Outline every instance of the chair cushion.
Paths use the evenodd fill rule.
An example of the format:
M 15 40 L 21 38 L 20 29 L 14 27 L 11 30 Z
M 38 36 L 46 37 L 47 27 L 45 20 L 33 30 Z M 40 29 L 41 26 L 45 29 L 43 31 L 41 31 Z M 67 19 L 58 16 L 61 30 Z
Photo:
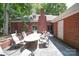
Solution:
M 26 49 L 19 55 L 22 56 L 29 56 L 31 53 L 32 52 L 27 49 Z

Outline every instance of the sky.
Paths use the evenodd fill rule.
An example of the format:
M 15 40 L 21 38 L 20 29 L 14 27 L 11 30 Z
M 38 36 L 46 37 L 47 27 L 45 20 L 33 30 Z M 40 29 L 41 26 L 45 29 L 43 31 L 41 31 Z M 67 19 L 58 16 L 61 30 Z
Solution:
M 68 8 L 69 8 L 76 3 L 66 3 L 67 7 Z

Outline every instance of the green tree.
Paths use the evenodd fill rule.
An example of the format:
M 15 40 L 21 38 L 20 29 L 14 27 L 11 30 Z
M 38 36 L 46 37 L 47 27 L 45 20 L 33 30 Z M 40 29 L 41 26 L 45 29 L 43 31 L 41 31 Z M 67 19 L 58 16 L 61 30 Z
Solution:
M 5 3 L 3 4 L 3 8 L 4 14 L 3 12 L 4 16 L 3 14 L 4 18 L 3 29 L 3 30 L 6 35 L 8 35 L 8 28 L 9 16 L 8 11 L 9 7 L 8 9 L 9 4 Z
M 23 17 L 26 16 L 27 16 L 31 14 L 32 5 L 27 3 L 28 4 L 24 3 L 18 3 L 20 4 L 15 3 L 17 4 L 10 4 L 9 7 L 9 14 L 11 19 L 15 19 L 15 21 L 17 17 L 20 17 L 21 19 L 21 21 L 22 19 L 25 25 L 24 28 L 21 29 L 23 30 L 27 29 L 27 23 L 25 23 L 31 20 L 27 17 Z
M 46 14 L 58 15 L 66 10 L 66 8 L 67 8 L 65 3 L 43 3 L 39 4 L 32 4 L 33 7 L 39 15 L 40 11 L 40 9 L 43 8 L 44 9 Z
M 18 18 L 16 17 L 21 17 L 21 18 L 24 22 L 23 18 L 24 19 L 23 17 L 26 15 L 30 15 L 31 11 L 31 5 L 27 3 L 27 4 L 22 3 L 16 4 L 18 3 L 10 4 L 12 3 L 8 4 L 7 3 L 3 4 L 4 8 L 3 6 L 4 14 L 4 33 L 8 34 L 8 23 L 11 18 L 12 20 Z
M 30 15 L 31 14 L 31 10 L 32 8 L 31 4 L 26 3 L 28 4 L 24 3 L 18 3 L 20 4 L 15 3 L 14 4 L 10 4 L 9 7 L 9 13 L 11 18 L 22 17 L 26 15 Z
M 3 26 L 3 15 L 2 17 L 3 13 L 3 6 L 4 5 L 0 4 L 0 31 Z
M 41 7 L 42 9 L 42 4 L 40 3 L 32 3 L 34 4 L 30 4 L 32 5 L 32 9 L 35 9 L 37 14 L 41 13 L 40 12 Z
M 48 3 L 46 4 L 42 4 L 42 6 L 45 10 L 46 14 L 59 15 L 59 14 L 64 12 L 65 11 L 67 7 L 66 8 L 66 4 L 62 3 Z

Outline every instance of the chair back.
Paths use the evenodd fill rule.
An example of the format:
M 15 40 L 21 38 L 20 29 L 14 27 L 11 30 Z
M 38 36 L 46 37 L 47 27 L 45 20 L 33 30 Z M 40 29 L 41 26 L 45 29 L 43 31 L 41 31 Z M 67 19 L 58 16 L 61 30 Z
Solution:
M 23 38 L 27 37 L 27 34 L 24 32 L 22 32 L 22 34 Z
M 20 42 L 20 41 L 18 37 L 17 38 L 16 33 L 11 34 L 12 37 L 14 42 L 15 42 L 15 44 L 21 43 Z

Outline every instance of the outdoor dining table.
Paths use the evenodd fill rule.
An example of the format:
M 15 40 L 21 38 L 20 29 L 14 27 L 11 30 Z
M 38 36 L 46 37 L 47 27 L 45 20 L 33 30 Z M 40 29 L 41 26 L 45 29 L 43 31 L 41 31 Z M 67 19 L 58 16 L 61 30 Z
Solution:
M 30 42 L 35 41 L 40 39 L 40 35 L 42 34 L 38 33 L 31 33 L 33 34 L 29 34 L 26 38 L 25 36 L 24 41 Z
M 25 36 L 24 40 L 26 43 L 25 47 L 26 49 L 30 49 L 30 50 L 32 53 L 33 56 L 35 54 L 33 52 L 37 49 L 39 38 L 40 40 L 40 35 L 42 34 L 38 33 L 31 33 L 33 34 L 29 34 L 26 38 Z

